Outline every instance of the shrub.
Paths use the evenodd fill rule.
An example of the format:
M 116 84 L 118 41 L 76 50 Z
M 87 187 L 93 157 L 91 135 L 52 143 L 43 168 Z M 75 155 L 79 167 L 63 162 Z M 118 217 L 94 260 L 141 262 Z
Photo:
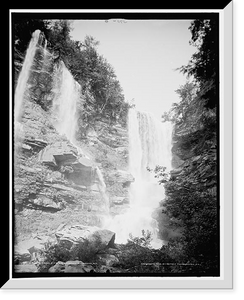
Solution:
M 95 242 L 91 242 L 87 240 L 83 241 L 83 242 L 73 246 L 70 250 L 59 244 L 54 244 L 50 242 L 46 243 L 44 249 L 42 253 L 42 258 L 40 262 L 39 260 L 38 267 L 38 271 L 43 273 L 48 272 L 49 268 L 56 264 L 59 261 L 65 262 L 71 260 L 77 260 L 81 261 L 85 263 L 97 263 L 96 255 L 99 251 L 101 243 L 101 241 L 98 237 Z
M 71 260 L 75 260 L 76 259 L 83 262 L 88 263 L 95 263 L 97 262 L 96 255 L 99 251 L 99 246 L 101 245 L 101 241 L 102 240 L 98 239 L 96 241 L 91 243 L 90 241 L 86 240 L 83 242 L 76 245 L 71 249 L 70 254 Z
M 152 235 L 151 232 L 142 230 L 142 237 L 135 237 L 131 234 L 130 233 L 130 238 L 127 243 L 127 244 L 124 245 L 120 245 L 121 251 L 118 256 L 119 260 L 120 261 L 119 266 L 129 272 L 141 272 L 145 271 L 145 270 L 144 266 L 142 269 L 142 264 L 149 263 L 153 263 L 155 262 L 154 255 L 154 250 L 151 249 L 151 247 L 150 243 L 152 239 Z M 147 270 L 148 272 L 148 268 L 146 268 Z
M 38 267 L 38 271 L 43 273 L 47 272 L 50 267 L 54 265 L 59 261 L 61 261 L 65 262 L 69 260 L 70 256 L 69 250 L 66 249 L 66 248 L 59 245 L 48 242 L 44 245 L 44 249 L 42 253 L 42 259 L 39 263 L 37 267 Z

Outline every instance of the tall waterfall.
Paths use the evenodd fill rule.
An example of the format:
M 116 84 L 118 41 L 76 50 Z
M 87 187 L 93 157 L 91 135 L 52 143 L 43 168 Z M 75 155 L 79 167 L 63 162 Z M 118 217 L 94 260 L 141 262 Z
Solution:
M 25 95 L 28 85 L 28 81 L 30 74 L 31 68 L 33 64 L 34 59 L 40 35 L 40 30 L 36 30 L 32 35 L 26 54 L 21 71 L 18 78 L 17 85 L 15 90 L 14 101 L 14 119 L 15 133 L 15 137 L 18 133 L 18 129 L 19 130 L 22 113 L 22 107 Z
M 62 61 L 56 68 L 55 73 L 55 77 L 54 87 L 53 91 L 55 96 L 53 100 L 53 114 L 55 117 L 55 126 L 59 133 L 64 135 L 73 143 L 75 143 L 75 135 L 77 124 L 77 103 L 81 95 L 80 89 L 81 89 L 80 85 L 76 82 L 70 72 L 65 66 Z
M 151 245 L 155 248 L 160 248 L 163 242 L 159 240 L 157 235 L 158 229 L 156 220 L 152 218 L 152 214 L 155 208 L 159 207 L 159 202 L 164 199 L 164 189 L 163 185 L 159 185 L 157 179 L 155 179 L 154 174 L 148 171 L 147 168 L 153 169 L 158 165 L 166 167 L 166 171 L 171 170 L 171 145 L 172 127 L 170 122 L 162 123 L 156 119 L 152 114 L 145 112 L 141 112 L 131 109 L 129 113 L 129 170 L 136 180 L 131 184 L 130 191 L 130 208 L 123 214 L 115 216 L 107 225 L 110 229 L 116 232 L 116 239 L 118 243 L 126 243 L 130 233 L 134 236 L 142 236 L 142 230 L 149 230 L 152 234 L 152 240 Z
M 141 112 L 131 109 L 129 113 L 129 167 L 130 171 L 135 178 L 135 182 L 131 186 L 131 201 L 133 205 L 141 207 L 147 207 L 156 208 L 160 200 L 164 199 L 164 189 L 162 185 L 159 185 L 153 174 L 148 171 L 147 168 L 154 169 L 157 165 L 166 167 L 168 171 L 171 169 L 171 123 L 162 123 L 156 119 L 152 114 L 145 112 Z

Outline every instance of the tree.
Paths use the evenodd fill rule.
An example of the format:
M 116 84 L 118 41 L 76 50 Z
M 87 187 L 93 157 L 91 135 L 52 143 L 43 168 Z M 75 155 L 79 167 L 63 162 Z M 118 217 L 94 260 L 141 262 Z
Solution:
M 31 39 L 32 35 L 33 32 L 38 29 L 44 33 L 45 35 L 49 32 L 48 25 L 49 27 L 49 22 L 44 20 L 38 19 L 31 19 L 23 18 L 15 16 L 13 19 L 14 20 L 13 33 L 14 37 L 14 41 L 15 59 L 17 59 L 18 54 L 23 60 L 24 54 L 25 52 Z
M 69 66 L 69 61 L 74 51 L 74 45 L 70 37 L 71 26 L 71 22 L 67 20 L 55 20 L 49 23 L 48 31 L 46 37 L 48 40 L 50 44 L 50 46 L 53 52 L 56 53 L 56 60 L 62 60 L 68 68 Z
M 218 232 L 218 208 L 216 198 L 217 194 L 216 177 L 217 166 L 216 161 L 216 148 L 213 146 L 208 148 L 203 151 L 199 151 L 198 156 L 193 155 L 191 143 L 188 143 L 187 151 L 191 151 L 191 157 L 185 160 L 179 172 L 175 175 L 168 176 L 168 173 L 165 172 L 165 168 L 157 166 L 154 171 L 159 181 L 159 184 L 164 183 L 166 197 L 162 205 L 164 214 L 168 216 L 170 221 L 169 226 L 176 227 L 181 227 L 183 236 L 180 240 L 170 241 L 177 248 L 181 247 L 184 254 L 184 259 L 188 261 L 194 261 L 206 265 L 212 265 L 212 268 L 216 271 L 218 264 L 219 247 Z M 194 134 L 197 141 L 200 137 L 198 132 Z
M 106 117 L 109 118 L 110 122 L 114 122 L 121 118 L 122 122 L 125 123 L 125 113 L 127 116 L 128 106 L 125 102 L 124 99 L 123 91 L 113 68 L 105 58 L 97 52 L 97 47 L 100 43 L 92 37 L 88 36 L 87 35 L 83 43 L 76 44 L 77 48 L 70 64 L 70 69 L 75 79 L 81 84 L 83 92 L 87 95 L 85 105 L 82 107 L 86 109 L 81 112 L 83 114 L 81 119 L 84 119 L 84 114 L 88 124 L 94 122 L 102 117 Z
M 46 47 L 53 55 L 53 60 L 55 64 L 63 61 L 65 65 L 69 70 L 75 79 L 81 86 L 81 100 L 78 106 L 80 130 L 84 133 L 80 134 L 84 136 L 86 131 L 82 127 L 86 122 L 86 127 L 93 126 L 93 123 L 102 118 L 107 119 L 112 123 L 118 121 L 124 126 L 126 126 L 127 115 L 129 106 L 125 101 L 122 88 L 113 68 L 109 62 L 104 57 L 98 53 L 99 42 L 93 36 L 86 36 L 84 41 L 76 41 L 71 38 L 72 22 L 68 20 L 43 20 L 14 18 L 15 64 L 16 73 L 20 70 L 22 59 L 23 61 L 25 51 L 31 38 L 32 33 L 37 29 L 41 30 L 44 34 L 48 42 Z
M 164 112 L 162 116 L 161 117 L 161 121 L 163 122 L 172 121 L 172 114 L 171 113 L 172 111 L 171 110 L 168 112 Z
M 207 274 L 218 274 L 219 268 L 218 212 L 217 183 L 217 122 L 216 109 L 218 102 L 217 94 L 218 86 L 217 67 L 218 69 L 217 24 L 215 20 L 210 20 L 196 20 L 192 22 L 190 28 L 192 35 L 190 43 L 196 46 L 197 51 L 192 57 L 188 65 L 180 68 L 181 72 L 187 74 L 192 80 L 179 88 L 176 92 L 181 100 L 173 105 L 169 113 L 174 123 L 174 130 L 172 151 L 174 156 L 180 158 L 181 164 L 177 170 L 173 170 L 169 179 L 165 176 L 164 169 L 160 168 L 154 170 L 159 179 L 159 183 L 164 182 L 166 198 L 163 204 L 164 212 L 169 217 L 171 226 L 181 226 L 183 235 L 180 241 L 174 241 L 174 246 L 178 245 L 184 253 L 184 258 L 201 264 Z
M 199 95 L 202 99 L 206 100 L 205 106 L 208 108 L 213 108 L 217 106 L 218 100 L 218 57 L 218 24 L 216 19 L 213 18 L 209 20 L 198 19 L 192 22 L 189 28 L 192 35 L 190 43 L 191 44 L 197 47 L 197 52 L 193 55 L 191 59 L 187 65 L 180 68 L 181 72 L 189 76 L 193 76 L 195 80 L 199 85 Z

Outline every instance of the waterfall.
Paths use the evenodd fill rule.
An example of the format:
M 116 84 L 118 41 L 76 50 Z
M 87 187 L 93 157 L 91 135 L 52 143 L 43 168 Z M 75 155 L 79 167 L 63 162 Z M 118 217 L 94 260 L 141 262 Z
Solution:
M 163 185 L 159 185 L 153 174 L 148 171 L 147 168 L 154 169 L 157 165 L 166 167 L 167 172 L 171 169 L 171 142 L 172 128 L 170 122 L 162 123 L 156 119 L 152 114 L 145 112 L 140 112 L 133 109 L 129 111 L 129 168 L 136 181 L 131 186 L 131 196 L 132 204 L 136 206 L 156 208 L 160 200 L 164 199 L 164 189 Z
M 25 93 L 28 87 L 28 81 L 30 74 L 31 68 L 33 64 L 34 59 L 40 35 L 40 30 L 36 30 L 32 35 L 26 54 L 21 71 L 18 78 L 17 85 L 15 90 L 14 101 L 14 120 L 15 132 L 15 136 L 17 136 L 21 126 L 20 124 L 21 120 L 22 112 L 22 107 L 25 96 Z
M 53 114 L 55 118 L 55 126 L 57 130 L 61 135 L 63 134 L 75 145 L 75 134 L 77 126 L 77 103 L 81 96 L 81 88 L 79 84 L 75 80 L 70 72 L 65 66 L 62 61 L 56 68 L 55 73 L 55 77 L 54 87 L 53 91 L 55 96 L 53 100 Z
M 68 140 L 76 147 L 79 155 L 90 159 L 82 150 L 79 146 L 75 137 L 77 128 L 77 115 L 78 105 L 82 105 L 83 99 L 82 101 L 81 86 L 74 79 L 71 73 L 62 61 L 59 63 L 53 65 L 53 54 L 47 50 L 48 42 L 40 30 L 36 30 L 32 35 L 26 54 L 21 71 L 19 75 L 15 91 L 14 122 L 15 130 L 15 153 L 20 148 L 16 146 L 16 142 L 22 140 L 22 133 L 21 135 L 22 126 L 21 121 L 23 106 L 25 99 L 29 101 L 45 103 L 47 97 L 41 99 L 41 93 L 48 95 L 48 101 L 52 101 L 51 115 L 54 126 L 60 135 L 65 135 Z M 109 209 L 109 201 L 106 192 L 106 186 L 101 172 L 96 166 L 97 179 L 98 177 L 100 191 L 103 197 L 107 209 Z M 41 74 L 43 76 L 42 81 L 40 78 Z M 48 86 L 48 89 L 42 88 Z
M 106 186 L 103 175 L 102 174 L 101 170 L 97 167 L 96 168 L 96 172 L 99 182 L 99 188 L 105 202 L 105 207 L 108 214 L 109 212 L 109 198 L 106 191 Z
M 78 103 L 82 103 L 81 94 L 81 87 L 74 79 L 72 75 L 63 62 L 56 66 L 53 91 L 54 96 L 53 103 L 52 114 L 54 118 L 54 125 L 57 130 L 61 135 L 65 135 L 68 140 L 75 146 L 79 154 L 80 155 L 89 159 L 90 159 L 82 150 L 79 146 L 77 142 L 75 137 L 77 128 L 77 113 Z M 107 214 L 109 210 L 109 200 L 108 196 L 106 192 L 106 185 L 102 174 L 100 169 L 96 166 L 95 171 L 99 182 L 99 186 L 100 192 L 104 200 Z
M 156 220 L 152 218 L 152 214 L 155 208 L 159 207 L 159 202 L 164 199 L 164 186 L 158 184 L 158 180 L 154 176 L 154 174 L 148 171 L 147 168 L 154 169 L 157 165 L 167 167 L 166 171 L 170 171 L 171 167 L 171 145 L 172 127 L 170 122 L 162 123 L 156 119 L 152 114 L 145 112 L 140 112 L 130 108 L 128 125 L 129 135 L 129 170 L 136 180 L 131 184 L 130 191 L 130 207 L 126 213 L 116 216 L 105 225 L 116 233 L 116 239 L 118 243 L 126 243 L 130 233 L 134 236 L 142 236 L 142 230 L 149 230 L 152 234 L 152 240 L 151 244 L 153 248 L 161 248 L 163 241 L 159 240 L 157 236 L 158 229 Z

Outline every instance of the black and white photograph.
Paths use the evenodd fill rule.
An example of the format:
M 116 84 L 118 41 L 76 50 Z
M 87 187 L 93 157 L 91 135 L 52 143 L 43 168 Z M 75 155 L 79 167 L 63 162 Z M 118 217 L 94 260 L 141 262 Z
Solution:
M 13 12 L 11 17 L 12 83 L 12 233 L 12 278 L 82 277 L 91 279 L 99 277 L 200 278 L 221 278 L 220 175 L 220 21 L 218 13 L 89 13 L 33 12 Z

